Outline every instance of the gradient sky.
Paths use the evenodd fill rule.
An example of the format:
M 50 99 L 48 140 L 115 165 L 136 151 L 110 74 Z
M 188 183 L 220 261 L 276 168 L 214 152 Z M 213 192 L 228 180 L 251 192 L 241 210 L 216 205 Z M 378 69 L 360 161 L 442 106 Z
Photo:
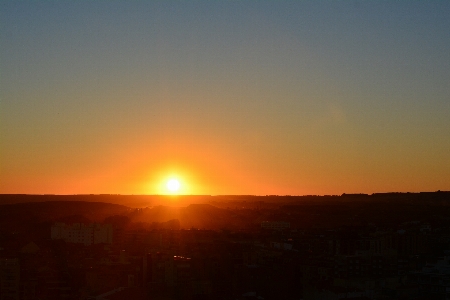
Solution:
M 131 1 L 0 1 L 0 193 L 89 193 L 164 194 L 164 182 L 173 175 L 182 181 L 182 194 L 327 194 L 450 190 L 450 1 Z

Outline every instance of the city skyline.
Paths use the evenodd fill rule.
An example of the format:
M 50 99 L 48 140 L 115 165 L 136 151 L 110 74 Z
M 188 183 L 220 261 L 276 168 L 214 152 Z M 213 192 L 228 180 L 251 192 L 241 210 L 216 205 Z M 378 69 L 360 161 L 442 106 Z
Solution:
M 289 195 L 433 191 L 450 189 L 450 33 L 450 2 L 368 1 L 314 1 L 178 2 L 63 2 L 3 1 L 0 7 L 0 193 L 64 194 L 170 194 L 167 183 L 177 187 L 172 193 L 189 194 L 272 194 Z

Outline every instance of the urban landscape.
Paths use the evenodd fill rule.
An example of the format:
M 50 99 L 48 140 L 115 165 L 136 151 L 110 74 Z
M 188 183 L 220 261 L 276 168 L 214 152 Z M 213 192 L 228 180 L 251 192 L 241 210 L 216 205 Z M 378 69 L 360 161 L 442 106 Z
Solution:
M 446 300 L 450 299 L 450 0 L 418 1 L 307 0 L 183 1 L 72 1 L 0 0 L 0 300 Z
M 314 299 L 448 299 L 450 292 L 450 192 L 439 192 L 431 193 L 344 194 L 339 196 L 198 196 L 196 200 L 202 199 L 210 203 L 190 204 L 186 207 L 162 206 L 135 208 L 95 201 L 121 196 L 104 196 L 0 195 L 1 206 L 0 267 L 1 272 L 0 299 Z M 12 204 L 25 201 L 37 201 Z

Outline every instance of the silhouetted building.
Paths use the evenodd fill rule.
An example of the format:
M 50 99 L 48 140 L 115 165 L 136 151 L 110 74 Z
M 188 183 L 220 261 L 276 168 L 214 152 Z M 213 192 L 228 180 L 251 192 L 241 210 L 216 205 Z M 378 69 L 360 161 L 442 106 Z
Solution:
M 88 225 L 77 223 L 69 225 L 64 223 L 55 223 L 51 228 L 51 239 L 62 239 L 70 243 L 77 243 L 86 245 L 106 243 L 104 244 L 112 244 L 113 229 L 111 224 L 88 224 Z
M 15 259 L 0 259 L 0 300 L 19 300 L 20 268 L 19 261 L 16 257 Z
M 290 224 L 289 222 L 277 221 L 265 221 L 261 222 L 261 228 L 266 229 L 277 230 L 281 230 L 290 228 Z

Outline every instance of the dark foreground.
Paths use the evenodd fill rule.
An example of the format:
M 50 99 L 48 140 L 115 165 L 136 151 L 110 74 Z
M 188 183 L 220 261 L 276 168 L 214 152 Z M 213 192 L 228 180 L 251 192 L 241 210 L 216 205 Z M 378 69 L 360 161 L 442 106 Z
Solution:
M 193 196 L 177 197 L 100 195 L 62 196 L 0 195 L 0 295 L 1 299 L 448 299 L 450 295 L 450 192 L 436 192 L 432 193 L 400 193 L 361 195 L 285 197 L 225 196 Z

